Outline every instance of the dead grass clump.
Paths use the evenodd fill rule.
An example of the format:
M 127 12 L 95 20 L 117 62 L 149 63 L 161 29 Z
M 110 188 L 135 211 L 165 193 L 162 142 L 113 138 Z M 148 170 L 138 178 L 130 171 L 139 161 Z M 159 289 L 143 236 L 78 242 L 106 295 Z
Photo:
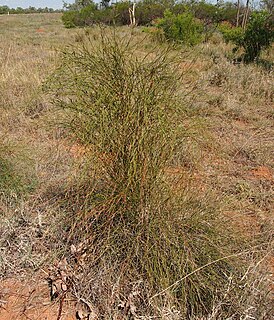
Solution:
M 218 311 L 224 318 L 242 312 L 234 300 L 247 292 L 240 287 L 244 269 L 244 253 L 248 253 L 248 246 L 235 238 L 219 214 L 217 202 L 207 195 L 200 195 L 192 189 L 175 194 L 164 174 L 164 169 L 171 162 L 184 133 L 179 120 L 184 114 L 177 92 L 180 81 L 175 61 L 168 51 L 136 55 L 136 46 L 126 38 L 105 34 L 95 43 L 86 39 L 79 47 L 69 49 L 64 52 L 61 65 L 48 82 L 51 91 L 55 96 L 55 103 L 62 108 L 66 126 L 70 129 L 71 135 L 75 141 L 85 147 L 88 164 L 82 168 L 78 183 L 68 191 L 63 205 L 70 213 L 66 225 L 68 235 L 67 242 L 71 247 L 70 264 L 75 276 L 70 278 L 70 287 L 78 299 L 87 300 L 101 318 L 124 319 L 161 316 L 165 313 L 174 315 L 173 319 L 208 316 L 212 311 L 216 302 L 221 302 Z M 229 296 L 226 290 L 229 286 Z
M 272 89 L 273 77 L 271 72 L 266 71 L 261 68 L 257 66 L 251 65 L 248 66 L 244 65 L 234 65 L 224 59 L 222 59 L 221 63 L 215 65 L 209 74 L 209 81 L 211 85 L 218 86 L 223 86 L 226 92 L 234 92 L 237 97 L 242 104 L 248 103 L 251 105 L 253 105 L 259 101 L 263 101 L 266 107 L 273 103 L 273 87 Z M 232 91 L 236 89 L 237 87 L 237 91 Z

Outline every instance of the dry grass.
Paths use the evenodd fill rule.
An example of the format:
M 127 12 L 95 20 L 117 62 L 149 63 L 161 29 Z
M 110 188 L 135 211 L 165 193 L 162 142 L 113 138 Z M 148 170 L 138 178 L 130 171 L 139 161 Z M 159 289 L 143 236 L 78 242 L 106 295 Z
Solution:
M 105 270 L 117 272 L 117 265 L 109 266 L 109 261 L 102 260 L 106 267 L 100 271 L 78 261 L 86 251 L 71 252 L 72 243 L 77 249 L 86 236 L 86 226 L 79 230 L 77 218 L 81 216 L 86 204 L 81 198 L 82 194 L 74 192 L 79 188 L 78 174 L 86 164 L 86 156 L 81 147 L 71 146 L 71 139 L 66 130 L 57 124 L 63 116 L 50 105 L 49 98 L 42 93 L 41 86 L 59 62 L 58 51 L 70 43 L 81 42 L 85 33 L 89 33 L 96 43 L 100 32 L 96 28 L 89 31 L 73 31 L 62 28 L 59 14 L 34 15 L 0 16 L 0 136 L 5 137 L 5 143 L 0 148 L 0 161 L 5 158 L 5 176 L 10 178 L 9 190 L 1 193 L 0 204 L 0 265 L 1 277 L 28 274 L 64 257 L 71 263 L 69 280 L 73 280 L 73 292 L 77 299 L 84 298 L 97 305 L 97 313 L 105 313 L 105 319 L 119 319 L 121 310 L 138 314 L 140 319 L 152 319 L 153 315 L 145 317 L 145 311 L 149 310 L 161 319 L 183 319 L 182 311 L 171 297 L 158 297 L 154 305 L 140 306 L 139 302 L 147 299 L 142 295 L 147 284 L 137 279 L 125 288 L 124 296 L 118 293 L 118 288 L 123 286 L 119 279 Z M 255 252 L 244 255 L 250 263 L 242 259 L 243 267 L 246 271 L 240 280 L 240 291 L 235 290 L 235 278 L 228 278 L 225 284 L 222 298 L 213 302 L 211 315 L 204 317 L 197 315 L 197 319 L 223 319 L 230 313 L 230 317 L 243 318 L 269 319 L 270 309 L 268 303 L 270 283 L 273 279 L 270 274 L 271 229 L 273 216 L 273 130 L 273 74 L 257 66 L 234 65 L 228 62 L 225 56 L 229 50 L 228 45 L 201 44 L 193 50 L 177 51 L 182 60 L 181 68 L 185 70 L 181 91 L 185 93 L 187 85 L 189 94 L 186 99 L 189 107 L 182 118 L 182 125 L 188 129 L 188 137 L 166 170 L 165 177 L 176 197 L 168 206 L 167 215 L 170 209 L 179 212 L 183 206 L 192 218 L 198 212 L 207 214 L 197 225 L 211 221 L 212 215 L 223 223 L 217 227 L 227 228 L 227 223 L 244 236 L 249 244 L 246 249 L 263 242 L 263 257 Z M 143 44 L 137 50 L 138 55 L 144 55 L 156 46 L 147 39 L 141 41 L 143 34 L 136 28 L 133 36 Z M 151 293 L 151 297 L 177 280 L 166 278 L 163 274 L 161 287 Z M 129 33 L 128 28 L 123 27 L 117 31 L 122 37 Z M 264 57 L 273 60 L 273 50 Z M 109 297 L 102 302 L 97 299 L 99 295 Z M 155 207 L 163 200 L 155 197 Z M 173 237 L 173 244 L 178 244 L 178 239 Z M 201 265 L 193 265 L 193 271 Z M 206 290 L 213 284 L 205 284 Z M 74 203 L 67 200 L 73 196 Z M 119 231 L 125 237 L 128 233 Z M 194 283 L 195 288 L 195 277 L 190 279 Z M 118 232 L 113 239 L 119 238 Z

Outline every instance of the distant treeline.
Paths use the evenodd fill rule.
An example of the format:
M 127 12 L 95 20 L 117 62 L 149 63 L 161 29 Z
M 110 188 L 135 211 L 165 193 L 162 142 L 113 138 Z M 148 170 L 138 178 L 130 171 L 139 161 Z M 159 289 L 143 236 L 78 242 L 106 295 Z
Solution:
M 155 20 L 163 18 L 166 10 L 170 11 L 176 15 L 187 13 L 191 14 L 196 18 L 204 22 L 205 24 L 218 23 L 225 21 L 235 26 L 241 25 L 252 10 L 249 4 L 249 0 L 244 3 L 239 0 L 234 2 L 228 1 L 217 1 L 215 4 L 197 0 L 147 0 L 131 1 L 119 0 L 113 1 L 107 0 L 103 0 L 99 3 L 89 0 L 77 0 L 72 4 L 64 4 L 65 11 L 62 18 L 66 27 L 87 26 L 97 23 L 123 25 L 127 25 L 132 23 L 132 10 L 134 10 L 134 20 L 137 25 L 151 25 Z M 264 0 L 259 3 L 265 7 L 269 0 Z
M 57 10 L 55 9 L 46 7 L 44 8 L 36 8 L 31 6 L 27 8 L 18 7 L 16 8 L 10 8 L 6 5 L 2 6 L 0 6 L 0 14 L 20 14 L 39 13 L 48 13 L 57 12 L 61 12 L 64 10 L 58 9 Z

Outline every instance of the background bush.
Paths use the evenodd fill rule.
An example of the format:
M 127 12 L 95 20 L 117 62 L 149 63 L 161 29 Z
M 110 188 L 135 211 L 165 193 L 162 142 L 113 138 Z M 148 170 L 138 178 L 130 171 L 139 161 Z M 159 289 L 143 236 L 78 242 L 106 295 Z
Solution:
M 112 11 L 114 16 L 114 20 L 112 21 L 116 24 L 121 25 L 128 25 L 130 24 L 129 9 L 131 6 L 132 5 L 130 1 L 124 1 L 120 2 L 117 2 L 114 6 L 113 4 Z
M 226 23 L 221 24 L 218 29 L 220 30 L 223 35 L 225 41 L 228 42 L 230 41 L 236 45 L 235 51 L 241 48 L 244 50 L 243 59 L 244 62 L 253 62 L 259 59 L 262 51 L 270 47 L 274 40 L 274 24 L 270 14 L 266 12 L 258 12 L 252 14 L 245 30 L 240 27 L 236 28 Z
M 143 0 L 137 2 L 135 15 L 137 24 L 147 26 L 153 24 L 153 21 L 159 18 L 163 18 L 165 10 L 169 10 L 176 15 L 181 14 L 191 13 L 194 17 L 199 19 L 206 25 L 218 23 L 225 20 L 235 26 L 236 20 L 237 8 L 230 2 L 219 3 L 218 6 L 204 1 L 200 1 L 192 2 L 194 1 L 177 2 L 170 0 Z M 133 2 L 129 1 L 120 1 L 110 4 L 109 2 L 103 3 L 99 6 L 97 5 L 97 18 L 96 22 L 105 23 L 114 23 L 120 25 L 127 25 L 130 23 L 129 12 L 129 8 L 133 6 Z M 94 2 L 89 0 L 83 3 L 76 0 L 74 4 L 66 6 L 67 10 L 80 12 L 86 7 L 94 6 Z M 77 26 L 82 26 L 86 24 L 82 20 L 88 20 L 86 15 L 79 15 L 78 23 Z M 90 17 L 91 21 L 94 13 L 90 11 L 91 17 Z M 244 10 L 241 6 L 240 13 Z M 67 15 L 65 11 L 63 15 Z M 70 18 L 68 14 L 66 18 Z
M 230 24 L 226 22 L 220 24 L 218 28 L 219 31 L 221 32 L 226 43 L 231 42 L 235 43 L 243 40 L 239 40 L 243 38 L 244 30 L 240 27 L 235 27 Z
M 162 4 L 158 2 L 141 1 L 137 3 L 136 10 L 136 18 L 138 25 L 151 25 L 156 19 L 161 18 L 164 16 L 164 12 L 167 8 Z
M 16 8 L 11 8 L 6 5 L 2 5 L 4 6 L 0 6 L 0 15 L 3 14 L 21 14 L 40 13 L 48 13 L 57 12 L 61 12 L 63 11 L 59 9 L 47 8 L 49 7 L 41 8 L 36 8 L 32 6 L 30 6 L 27 8 L 18 7 Z
M 80 22 L 79 21 L 79 15 L 77 11 L 66 11 L 68 12 L 64 12 L 62 16 L 62 20 L 66 28 L 72 28 L 78 26 Z
M 248 24 L 243 36 L 237 41 L 237 45 L 243 47 L 245 51 L 244 56 L 244 62 L 250 62 L 254 61 L 260 57 L 261 51 L 270 47 L 274 40 L 274 22 L 272 16 L 266 12 L 260 12 L 258 13 L 253 13 Z
M 203 26 L 201 22 L 195 19 L 191 13 L 187 13 L 175 15 L 170 11 L 165 11 L 164 18 L 159 20 L 156 27 L 163 29 L 164 34 L 167 40 L 171 40 L 179 42 L 188 45 L 194 45 L 201 42 L 202 38 Z
M 103 14 L 102 16 L 103 10 L 102 12 L 98 10 L 97 5 L 93 3 L 90 4 L 82 8 L 78 11 L 74 10 L 70 10 L 63 13 L 62 18 L 62 20 L 66 28 L 72 28 L 78 26 L 89 26 L 95 24 L 93 23 L 98 23 L 103 20 Z

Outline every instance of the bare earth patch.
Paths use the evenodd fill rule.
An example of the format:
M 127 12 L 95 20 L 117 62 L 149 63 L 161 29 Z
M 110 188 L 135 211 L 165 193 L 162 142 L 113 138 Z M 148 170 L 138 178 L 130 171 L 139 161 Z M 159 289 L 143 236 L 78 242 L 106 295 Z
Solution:
M 253 176 L 259 179 L 262 179 L 274 182 L 274 177 L 272 171 L 266 166 L 260 166 L 251 171 L 253 175 Z
M 10 278 L 1 282 L 0 287 L 0 320 L 50 320 L 54 319 L 63 320 L 71 320 L 75 319 L 72 302 L 68 301 L 65 301 L 61 311 L 60 306 L 59 301 L 53 302 L 50 300 L 49 289 L 47 282 L 40 279 L 32 278 L 34 279 L 21 281 L 15 278 Z

